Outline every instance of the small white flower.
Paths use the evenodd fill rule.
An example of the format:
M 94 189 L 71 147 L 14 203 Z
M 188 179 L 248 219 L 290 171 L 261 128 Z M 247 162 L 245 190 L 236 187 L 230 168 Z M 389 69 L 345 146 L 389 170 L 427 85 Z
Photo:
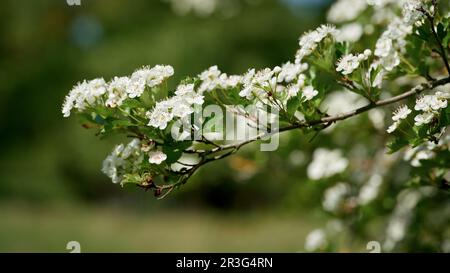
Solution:
M 307 69 L 307 64 L 306 66 L 302 64 L 293 64 L 289 62 L 285 64 L 279 69 L 281 69 L 278 75 L 278 81 L 279 83 L 284 82 L 288 83 L 293 81 L 302 72 Z M 275 70 L 274 71 L 276 74 Z
M 426 112 L 422 114 L 420 114 L 415 116 L 414 121 L 415 119 L 415 126 L 420 126 L 425 124 L 429 124 L 433 119 L 434 118 L 434 114 L 431 112 Z
M 288 91 L 287 95 L 288 93 L 288 98 L 291 98 L 297 96 L 298 93 L 300 89 L 301 88 L 297 85 L 290 85 L 287 90 L 288 90 L 287 93 Z
M 335 39 L 339 33 L 334 26 L 330 25 L 323 25 L 314 30 L 306 33 L 300 37 L 299 42 L 300 48 L 296 54 L 295 63 L 300 63 L 303 58 L 311 54 L 317 47 L 320 42 L 324 39 L 329 36 Z
M 308 101 L 314 98 L 319 92 L 316 90 L 315 90 L 313 86 L 306 86 L 302 91 L 302 96 L 306 99 L 304 100 Z
M 432 96 L 431 103 L 431 107 L 433 110 L 437 110 L 446 108 L 447 106 L 447 100 L 437 99 L 439 98 L 435 95 L 436 96 Z
M 435 110 L 435 111 L 446 108 L 448 104 L 447 99 L 447 94 L 440 92 L 438 92 L 434 95 L 427 95 L 420 97 L 416 100 L 415 110 L 427 112 Z
M 400 59 L 399 55 L 397 51 L 395 51 L 393 52 L 387 56 L 382 58 L 381 61 L 382 66 L 388 71 L 391 71 L 400 64 Z
M 193 113 L 194 111 L 194 109 L 188 105 L 185 104 L 181 102 L 180 102 L 173 108 L 172 112 L 175 117 L 183 118 Z
M 114 108 L 115 107 L 120 106 L 123 102 L 128 96 L 127 93 L 127 89 L 129 88 L 130 80 L 128 77 L 114 77 L 114 79 L 108 84 L 107 91 L 107 99 L 105 103 L 106 106 Z
M 100 98 L 106 93 L 107 89 L 106 83 L 103 78 L 99 78 L 89 81 L 84 81 L 80 83 L 73 87 L 73 88 L 66 97 L 62 108 L 62 112 L 65 118 L 66 117 L 70 116 L 70 113 L 73 108 L 80 110 L 84 110 L 88 106 L 93 106 L 98 103 Z
M 387 132 L 387 133 L 391 134 L 392 133 L 397 129 L 400 124 L 400 121 L 395 121 L 392 125 L 388 127 Z
M 428 96 L 423 96 L 419 97 L 416 101 L 416 104 L 414 108 L 417 111 L 422 111 L 426 112 L 431 110 L 430 102 L 431 98 L 431 96 L 427 95 Z
M 130 98 L 139 97 L 141 96 L 145 89 L 145 85 L 151 88 L 159 85 L 174 74 L 174 70 L 172 66 L 166 65 L 157 65 L 152 68 L 148 66 L 145 66 L 137 70 L 132 74 L 130 78 L 131 80 L 127 91 L 129 94 Z
M 218 87 L 220 83 L 220 77 L 221 73 L 217 66 L 212 66 L 207 70 L 203 72 L 199 75 L 200 80 L 202 80 L 202 83 L 199 88 L 199 92 L 202 93 L 206 91 L 211 91 Z
M 393 46 L 393 40 L 383 36 L 376 42 L 375 56 L 382 57 L 386 57 L 392 52 Z
M 408 115 L 412 112 L 408 107 L 409 106 L 404 105 L 402 106 L 401 106 L 394 112 L 394 116 L 392 118 L 393 121 L 397 121 L 402 119 L 406 119 Z
M 175 92 L 176 95 L 179 96 L 183 96 L 189 93 L 194 92 L 194 84 L 188 84 L 186 85 L 182 84 L 178 86 Z
M 161 101 L 163 102 L 158 102 L 153 110 L 146 113 L 147 118 L 149 118 L 149 122 L 148 125 L 162 130 L 166 128 L 168 123 L 173 119 L 173 115 L 170 111 L 170 105 L 165 101 Z
M 321 229 L 315 229 L 308 234 L 305 241 L 305 250 L 309 252 L 311 252 L 319 250 L 326 248 L 328 244 L 325 232 Z
M 450 93 L 446 91 L 438 91 L 435 93 L 435 97 L 439 100 L 446 100 L 450 99 Z
M 227 76 L 226 74 L 222 74 L 221 77 L 221 83 L 223 88 L 234 88 L 241 84 L 242 80 L 243 77 L 239 75 L 235 75 Z
M 352 73 L 353 71 L 359 67 L 360 61 L 364 60 L 364 56 L 362 53 L 362 58 L 361 60 L 357 57 L 359 56 L 354 56 L 353 54 L 349 54 L 344 56 L 338 61 L 336 71 L 340 72 L 344 75 L 348 75 Z
M 149 163 L 151 164 L 155 164 L 159 165 L 160 164 L 167 159 L 167 155 L 160 151 L 151 151 L 153 152 L 149 152 Z
M 65 98 L 62 109 L 62 112 L 64 117 L 69 117 L 72 109 L 73 109 L 75 100 L 75 94 L 71 92 L 65 97 Z
M 132 98 L 140 97 L 144 91 L 145 90 L 146 82 L 145 78 L 139 76 L 139 73 L 134 73 L 128 83 L 128 85 L 126 91 L 127 92 L 129 97 Z

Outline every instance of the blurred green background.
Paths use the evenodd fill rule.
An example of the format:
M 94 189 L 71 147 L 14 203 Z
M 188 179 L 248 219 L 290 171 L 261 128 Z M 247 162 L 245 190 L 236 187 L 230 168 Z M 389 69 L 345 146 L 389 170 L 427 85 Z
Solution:
M 170 4 L 159 0 L 146 1 L 142 0 L 124 1 L 81 0 L 81 6 L 70 6 L 63 0 L 45 1 L 7 0 L 1 3 L 0 18 L 0 252 L 25 251 L 66 252 L 66 243 L 73 240 L 81 242 L 82 251 L 138 251 L 155 252 L 178 251 L 302 251 L 305 237 L 310 230 L 323 224 L 323 217 L 317 209 L 323 187 L 305 179 L 305 165 L 310 159 L 312 147 L 295 132 L 282 135 L 280 150 L 272 153 L 258 153 L 254 147 L 248 147 L 232 158 L 218 162 L 200 170 L 188 184 L 162 201 L 155 200 L 151 193 L 135 188 L 122 188 L 113 184 L 100 171 L 102 161 L 120 139 L 114 138 L 101 141 L 94 136 L 94 132 L 82 128 L 74 117 L 63 119 L 60 108 L 64 97 L 77 81 L 99 77 L 109 79 L 116 75 L 128 75 L 141 65 L 170 64 L 175 68 L 175 75 L 171 82 L 173 86 L 185 76 L 197 74 L 216 63 L 222 71 L 229 73 L 243 73 L 249 68 L 271 67 L 293 59 L 300 34 L 324 21 L 324 14 L 331 1 L 299 0 L 233 1 L 232 12 L 215 12 L 208 16 L 199 16 L 194 13 L 183 15 L 176 14 Z

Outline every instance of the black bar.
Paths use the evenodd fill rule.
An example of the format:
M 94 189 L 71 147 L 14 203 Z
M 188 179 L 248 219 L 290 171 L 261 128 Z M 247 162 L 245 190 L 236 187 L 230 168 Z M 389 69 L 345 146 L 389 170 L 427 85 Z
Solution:
M 450 254 L 371 254 L 367 253 L 353 254 L 314 254 L 248 253 L 201 253 L 185 254 L 181 253 L 153 254 L 96 254 L 83 253 L 79 254 L 0 254 L 0 261 L 3 269 L 10 268 L 16 270 L 24 269 L 52 271 L 61 272 L 68 270 L 77 270 L 77 272 L 90 272 L 95 269 L 104 272 L 108 270 L 128 272 L 265 272 L 312 272 L 326 270 L 335 270 L 347 272 L 364 272 L 368 270 L 373 271 L 385 272 L 397 269 L 404 271 L 408 269 L 417 269 L 421 266 L 429 269 L 438 267 L 441 263 L 444 269 L 450 260 Z

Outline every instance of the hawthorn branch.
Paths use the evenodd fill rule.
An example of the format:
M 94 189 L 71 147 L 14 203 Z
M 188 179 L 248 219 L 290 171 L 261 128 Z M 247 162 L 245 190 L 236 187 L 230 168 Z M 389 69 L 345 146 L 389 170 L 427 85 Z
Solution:
M 158 186 L 161 191 L 165 190 L 166 192 L 157 199 L 161 199 L 168 195 L 174 188 L 184 183 L 202 166 L 208 163 L 225 158 L 234 154 L 244 146 L 251 143 L 276 134 L 287 131 L 303 128 L 311 127 L 319 125 L 324 125 L 327 127 L 336 122 L 350 118 L 366 112 L 372 109 L 396 103 L 410 97 L 415 96 L 427 90 L 450 83 L 450 77 L 424 83 L 423 83 L 414 87 L 408 91 L 394 97 L 370 103 L 364 106 L 351 111 L 333 116 L 326 116 L 320 119 L 309 121 L 303 121 L 299 123 L 284 127 L 269 133 L 264 133 L 242 142 L 219 146 L 209 150 L 186 150 L 190 153 L 198 153 L 202 159 L 199 163 L 184 173 L 185 178 L 175 183 L 162 186 Z

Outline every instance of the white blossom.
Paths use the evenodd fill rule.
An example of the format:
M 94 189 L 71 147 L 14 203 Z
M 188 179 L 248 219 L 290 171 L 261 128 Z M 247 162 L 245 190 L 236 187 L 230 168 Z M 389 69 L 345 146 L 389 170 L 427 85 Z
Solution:
M 195 92 L 194 88 L 194 84 L 179 84 L 175 92 L 176 95 L 179 96 L 183 96 L 189 93 L 194 92 Z
M 319 92 L 316 90 L 315 90 L 313 86 L 306 86 L 302 91 L 302 97 L 304 97 L 306 101 L 308 101 L 314 98 Z
M 401 106 L 395 111 L 393 116 L 392 119 L 394 121 L 398 121 L 402 119 L 406 119 L 408 115 L 412 112 L 408 107 L 409 106 L 404 105 L 402 106 Z
M 334 39 L 336 38 L 339 32 L 334 26 L 330 25 L 322 25 L 315 30 L 308 32 L 304 34 L 300 37 L 299 42 L 300 49 L 297 51 L 295 61 L 296 63 L 300 63 L 303 58 L 311 54 L 316 49 L 318 45 L 322 40 L 328 36 L 332 37 Z
M 429 1 L 425 0 L 408 0 L 404 2 L 402 9 L 403 19 L 406 24 L 411 25 L 415 23 L 421 19 L 425 17 L 425 15 L 418 9 L 425 8 L 424 3 Z
M 309 252 L 317 251 L 318 250 L 322 250 L 327 247 L 328 243 L 325 232 L 321 229 L 315 229 L 308 234 L 305 241 L 305 250 Z
M 132 74 L 130 81 L 129 79 L 128 85 L 126 91 L 127 92 L 129 97 L 132 98 L 140 97 L 145 90 L 146 84 L 146 79 L 145 79 L 142 71 L 138 72 L 136 72 Z
M 89 81 L 84 81 L 76 85 L 69 93 L 66 97 L 63 105 L 62 110 L 64 117 L 69 117 L 72 109 L 74 108 L 81 111 L 89 106 L 93 106 L 98 103 L 98 100 L 106 93 L 107 89 L 106 83 L 103 78 L 99 78 Z
M 244 88 L 240 91 L 239 95 L 248 99 L 252 99 L 256 97 L 261 97 L 267 94 L 264 88 L 276 86 L 276 80 L 277 79 L 273 78 L 274 73 L 272 69 L 266 68 L 255 73 L 255 70 L 249 70 L 244 76 L 243 80 Z
M 166 128 L 168 123 L 173 120 L 173 115 L 171 111 L 171 107 L 170 103 L 166 101 L 161 101 L 163 102 L 158 102 L 152 111 L 147 111 L 146 115 L 149 120 L 148 126 L 150 126 L 161 129 L 162 130 Z
M 114 79 L 108 83 L 107 88 L 107 99 L 105 103 L 106 106 L 114 108 L 115 107 L 120 106 L 123 102 L 128 97 L 127 92 L 127 88 L 129 88 L 130 83 L 130 79 L 127 77 L 114 77 Z
M 193 113 L 194 111 L 194 109 L 189 105 L 183 102 L 181 98 L 177 97 L 175 97 L 172 99 L 172 103 L 175 105 L 172 107 L 172 112 L 173 116 L 180 118 L 183 118 Z
M 314 151 L 313 157 L 313 161 L 309 165 L 307 169 L 307 173 L 309 178 L 313 180 L 318 180 L 323 178 L 327 178 L 339 173 L 343 172 L 347 167 L 349 163 L 347 159 L 342 156 L 342 152 L 339 150 L 330 150 L 322 148 L 319 148 Z
M 102 168 L 102 172 L 108 176 L 112 181 L 114 183 L 122 183 L 122 176 L 127 173 L 133 172 L 136 165 L 142 162 L 143 158 L 143 154 L 141 152 L 141 143 L 139 139 L 134 139 L 126 145 L 122 144 L 116 146 L 113 151 L 103 162 Z
M 366 0 L 337 0 L 331 7 L 328 12 L 327 17 L 328 21 L 336 23 L 340 23 L 353 20 L 355 19 L 366 9 L 367 5 Z
M 381 65 L 388 71 L 391 71 L 400 64 L 400 58 L 399 53 L 404 53 L 406 43 L 405 39 L 408 35 L 412 33 L 412 27 L 406 24 L 398 18 L 394 18 L 390 23 L 387 28 L 382 34 L 380 38 L 377 40 L 376 47 L 374 54 L 375 56 L 379 57 Z
M 220 78 L 222 87 L 226 89 L 230 88 L 234 88 L 241 84 L 242 82 L 243 77 L 240 75 L 233 75 L 227 76 L 227 74 L 223 73 Z
M 357 198 L 359 204 L 361 205 L 365 205 L 367 204 L 376 198 L 378 194 L 383 181 L 381 175 L 377 174 L 373 174 L 370 178 L 361 188 L 359 192 L 359 194 Z
M 324 194 L 324 198 L 322 202 L 322 206 L 326 211 L 333 212 L 337 210 L 341 204 L 346 195 L 350 194 L 350 186 L 346 183 L 341 182 L 327 189 Z
M 160 151 L 152 151 L 148 153 L 149 157 L 149 162 L 150 164 L 154 164 L 158 165 L 160 164 L 167 159 L 167 155 Z
M 159 85 L 174 74 L 174 70 L 172 66 L 166 65 L 157 65 L 153 67 L 145 66 L 135 71 L 131 76 L 130 86 L 127 91 L 130 98 L 140 97 L 144 91 L 146 86 L 151 88 Z
M 284 82 L 288 83 L 291 82 L 296 79 L 299 74 L 304 71 L 308 68 L 308 65 L 299 63 L 293 64 L 289 62 L 283 65 L 280 69 L 280 71 L 277 77 L 279 83 Z
M 399 126 L 401 122 L 399 121 L 395 121 L 393 124 L 388 127 L 387 132 L 388 133 L 390 134 L 394 132 Z
M 352 55 L 354 54 L 351 54 L 343 56 L 339 61 L 338 61 L 336 69 L 337 72 L 341 72 L 343 75 L 347 75 L 351 74 L 354 70 L 358 68 L 360 62 L 357 56 Z
M 383 7 L 389 4 L 397 2 L 401 2 L 401 0 L 400 1 L 398 0 L 367 0 L 367 4 L 371 6 L 379 7 Z
M 199 92 L 202 93 L 206 91 L 211 91 L 218 87 L 220 84 L 220 77 L 221 73 L 217 66 L 213 66 L 208 69 L 200 74 L 199 77 L 202 82 L 199 88 Z
M 123 150 L 122 153 L 122 158 L 125 159 L 126 159 L 135 153 L 140 152 L 141 148 L 141 142 L 139 139 L 135 138 L 129 143 L 127 145 Z
M 431 112 L 426 112 L 422 114 L 420 114 L 415 116 L 414 120 L 415 122 L 415 126 L 420 126 L 425 124 L 429 124 L 433 119 L 434 118 L 434 114 Z

